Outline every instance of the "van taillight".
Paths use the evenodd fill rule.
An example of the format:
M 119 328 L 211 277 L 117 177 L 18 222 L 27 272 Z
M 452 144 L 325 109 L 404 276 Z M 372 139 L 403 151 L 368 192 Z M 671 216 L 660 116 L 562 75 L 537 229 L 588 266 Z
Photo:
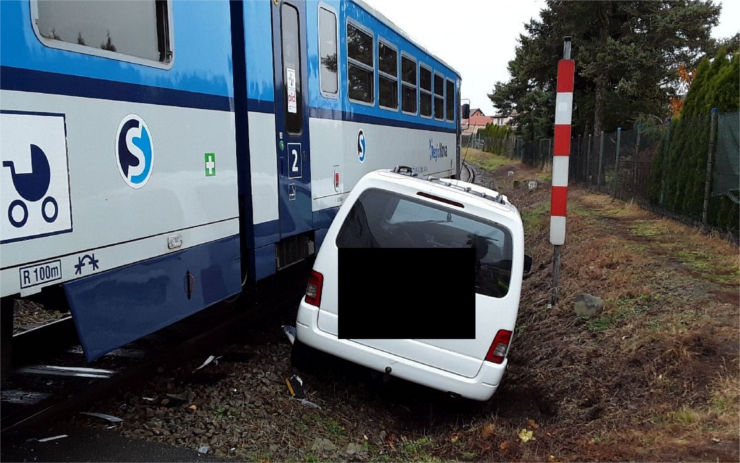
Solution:
M 510 341 L 512 332 L 507 330 L 499 330 L 494 338 L 494 339 L 485 358 L 486 361 L 499 364 L 502 363 L 506 355 Z
M 312 271 L 309 277 L 307 286 L 306 291 L 305 302 L 312 305 L 316 306 L 320 306 L 322 289 L 323 283 L 323 276 L 320 272 Z

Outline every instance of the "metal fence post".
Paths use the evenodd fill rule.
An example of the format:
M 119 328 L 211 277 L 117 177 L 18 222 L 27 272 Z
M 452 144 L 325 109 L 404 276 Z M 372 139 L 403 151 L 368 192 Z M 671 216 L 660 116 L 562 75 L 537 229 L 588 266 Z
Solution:
M 708 216 L 708 211 L 710 192 L 712 172 L 713 154 L 715 142 L 715 133 L 716 135 L 715 127 L 717 119 L 717 108 L 712 108 L 711 113 L 709 146 L 707 156 L 707 163 L 705 181 L 704 199 L 703 203 L 702 220 L 703 225 L 707 226 Z
M 597 189 L 600 190 L 602 174 L 603 151 L 604 149 L 604 132 L 603 129 L 600 133 L 600 138 L 599 155 L 597 175 Z
M 588 187 L 590 184 L 590 162 L 592 143 L 592 136 L 593 135 L 589 134 L 588 139 L 588 145 L 586 161 L 586 174 L 585 178 L 586 184 Z
M 576 145 L 577 153 L 576 158 L 578 163 L 577 166 L 574 162 L 573 171 L 577 175 L 580 170 L 579 168 L 582 161 L 581 156 L 581 136 L 580 133 L 577 137 L 577 141 Z
M 667 127 L 664 142 L 663 156 L 661 164 L 661 185 L 659 199 L 659 205 L 663 206 L 664 202 L 665 190 L 665 186 L 666 166 L 668 154 L 670 143 L 671 121 L 670 117 L 666 118 Z
M 637 182 L 638 161 L 639 153 L 640 138 L 642 125 L 638 123 L 637 128 L 637 132 L 635 150 L 633 162 L 633 176 L 632 189 L 633 199 L 636 194 Z
M 613 197 L 617 198 L 617 192 L 619 180 L 619 163 L 620 151 L 621 131 L 621 127 L 618 127 L 617 130 L 616 140 L 616 144 L 615 167 L 614 182 L 613 193 Z

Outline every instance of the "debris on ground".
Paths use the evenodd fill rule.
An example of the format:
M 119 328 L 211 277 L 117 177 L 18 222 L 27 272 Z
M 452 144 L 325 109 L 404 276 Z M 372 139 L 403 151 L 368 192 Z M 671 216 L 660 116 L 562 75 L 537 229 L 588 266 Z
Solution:
M 317 409 L 321 409 L 321 407 L 317 404 L 306 399 L 302 398 L 303 399 L 297 399 L 301 404 L 308 407 Z
M 199 366 L 192 371 L 194 372 L 200 370 L 211 363 L 217 360 L 222 357 L 217 357 L 213 355 L 209 355 L 205 361 Z
M 105 420 L 111 423 L 119 423 L 124 421 L 120 418 L 112 415 L 102 413 L 92 412 L 80 412 L 80 414 L 98 418 Z
M 305 399 L 305 392 L 303 386 L 303 381 L 298 375 L 293 375 L 289 378 L 285 379 L 289 392 L 291 396 L 297 399 Z
M 39 439 L 36 441 L 40 443 L 52 441 L 69 437 L 67 434 L 62 434 L 58 435 L 45 438 Z
M 288 325 L 282 325 L 282 329 L 289 341 L 291 345 L 294 344 L 296 336 L 296 329 L 294 326 Z

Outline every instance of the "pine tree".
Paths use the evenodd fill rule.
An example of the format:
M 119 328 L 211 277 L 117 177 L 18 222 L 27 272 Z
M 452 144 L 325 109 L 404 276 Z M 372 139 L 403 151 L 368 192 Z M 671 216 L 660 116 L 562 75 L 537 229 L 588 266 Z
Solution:
M 553 121 L 557 62 L 562 56 L 562 41 L 564 36 L 572 36 L 574 57 L 576 64 L 573 122 L 574 133 L 612 131 L 618 126 L 627 127 L 642 114 L 653 114 L 663 119 L 669 112 L 669 98 L 674 95 L 678 80 L 679 65 L 693 67 L 706 50 L 711 49 L 714 43 L 710 36 L 711 27 L 717 24 L 720 8 L 711 1 L 645 1 L 571 2 L 559 0 L 549 0 L 540 17 L 525 25 L 526 33 L 521 35 L 514 60 L 508 66 L 512 78 L 507 82 L 497 82 L 489 97 L 503 115 L 510 115 L 516 110 L 515 122 L 522 136 L 529 140 L 550 136 Z

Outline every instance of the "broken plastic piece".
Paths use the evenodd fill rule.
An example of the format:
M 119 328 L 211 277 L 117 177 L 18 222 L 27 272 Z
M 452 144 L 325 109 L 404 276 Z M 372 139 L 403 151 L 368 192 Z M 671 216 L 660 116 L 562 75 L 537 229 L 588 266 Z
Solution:
M 292 343 L 293 345 L 296 337 L 296 329 L 294 326 L 286 325 L 282 325 L 283 332 L 284 332 L 292 346 Z
M 203 363 L 194 370 L 193 369 L 194 372 L 199 370 L 203 368 L 214 361 L 222 357 L 218 357 L 211 355 L 203 362 Z
M 26 374 L 34 374 L 75 377 L 98 378 L 108 379 L 116 372 L 111 370 L 81 367 L 72 367 L 49 365 L 34 365 L 20 368 L 16 371 Z
M 201 454 L 206 454 L 209 452 L 210 448 L 210 446 L 209 445 L 205 445 L 200 447 L 199 446 L 198 452 Z
M 60 434 L 62 435 L 58 435 L 45 438 L 41 439 L 38 439 L 38 442 L 46 442 L 64 438 L 66 438 L 69 436 L 66 434 Z
M 322 408 L 319 405 L 304 398 L 300 398 L 302 399 L 297 399 L 301 404 L 307 406 L 311 408 L 320 409 Z
M 123 419 L 110 415 L 101 413 L 93 412 L 80 412 L 80 414 L 86 415 L 99 418 L 107 421 L 111 423 L 118 423 L 123 422 Z
M 303 388 L 303 382 L 301 378 L 297 375 L 293 375 L 285 380 L 289 390 L 291 396 L 297 399 L 305 399 L 305 392 Z

